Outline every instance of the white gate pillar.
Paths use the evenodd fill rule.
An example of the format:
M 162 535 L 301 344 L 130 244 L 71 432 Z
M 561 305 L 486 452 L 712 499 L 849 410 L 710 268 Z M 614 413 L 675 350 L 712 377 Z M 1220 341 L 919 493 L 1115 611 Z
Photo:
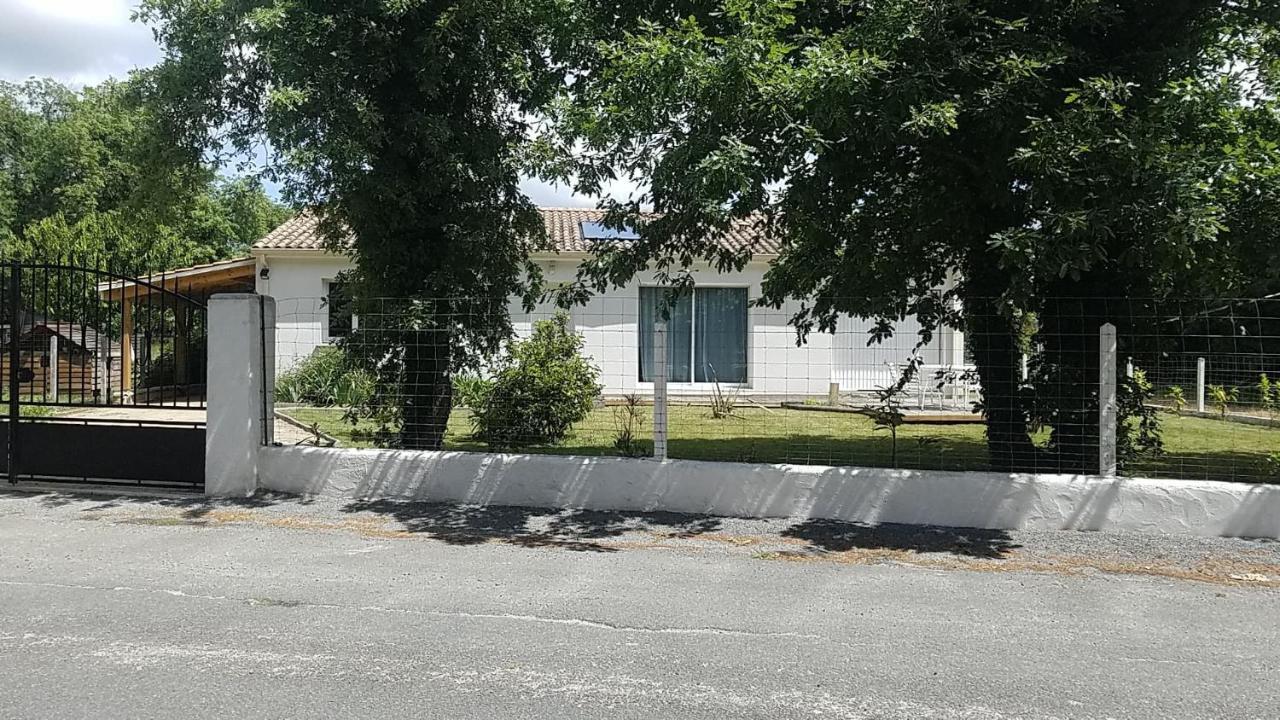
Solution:
M 260 446 L 271 443 L 274 420 L 274 356 L 275 302 L 273 298 L 254 294 L 225 294 L 212 297 L 208 306 L 208 356 L 205 488 L 207 495 L 244 497 L 253 494 L 258 487 L 257 460 Z

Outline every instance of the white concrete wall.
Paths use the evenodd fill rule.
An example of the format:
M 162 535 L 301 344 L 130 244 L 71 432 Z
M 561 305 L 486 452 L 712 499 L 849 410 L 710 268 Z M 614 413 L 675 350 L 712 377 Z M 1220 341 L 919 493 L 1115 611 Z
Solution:
M 326 253 L 294 252 L 289 254 L 258 257 L 257 293 L 275 298 L 277 313 L 275 352 L 278 369 L 284 371 L 311 354 L 316 348 L 329 342 L 327 335 L 328 309 L 323 300 L 327 293 L 326 282 L 334 279 L 342 272 L 353 267 L 349 259 Z M 269 269 L 268 278 L 261 278 L 264 267 Z
M 207 421 L 205 463 L 205 492 L 214 496 L 251 496 L 258 488 L 259 445 L 271 442 L 273 423 L 265 420 L 274 416 L 272 387 L 269 379 L 274 377 L 273 358 L 266 350 L 272 346 L 275 308 L 273 298 L 252 294 L 226 294 L 213 296 L 208 303 L 209 339 L 207 389 Z
M 839 382 L 844 391 L 869 390 L 894 381 L 887 363 L 904 363 L 917 340 L 918 324 L 911 319 L 901 324 L 895 337 L 882 345 L 867 347 L 871 322 L 849 318 L 834 335 L 813 332 L 803 346 L 797 346 L 795 330 L 787 323 L 801 305 L 792 301 L 779 310 L 752 307 L 748 309 L 748 349 L 749 383 L 742 391 L 755 395 L 796 396 L 826 396 L 830 382 Z M 258 279 L 258 292 L 276 297 L 279 316 L 276 346 L 279 367 L 285 370 L 326 342 L 325 282 L 351 266 L 349 259 L 326 254 L 294 253 L 259 256 L 259 269 L 270 267 L 269 279 Z M 570 312 L 575 330 L 584 337 L 584 350 L 601 370 L 606 396 L 652 392 L 652 384 L 639 382 L 638 320 L 640 286 L 657 284 L 655 278 L 641 276 L 622 288 L 598 295 Z M 767 263 L 751 263 L 744 270 L 721 274 L 706 266 L 693 270 L 699 285 L 746 288 L 750 299 L 759 298 Z M 528 336 L 534 321 L 550 317 L 556 309 L 548 303 L 527 314 L 514 299 L 509 306 L 518 336 Z M 549 285 L 573 280 L 579 259 L 569 255 L 541 262 Z M 950 364 L 955 354 L 950 346 L 957 339 L 947 330 L 923 351 L 926 363 Z M 673 383 L 668 387 L 671 395 L 706 395 L 711 390 L 707 384 Z
M 1120 530 L 1213 536 L 1280 537 L 1280 486 L 1210 482 L 1047 475 L 1034 476 L 968 472 L 919 472 L 876 469 L 677 461 L 659 462 L 640 459 L 284 447 L 265 447 L 260 449 L 259 474 L 261 489 L 298 494 L 476 504 L 629 511 L 665 511 L 746 517 L 821 518 L 863 523 L 900 523 L 1000 529 L 1072 530 Z

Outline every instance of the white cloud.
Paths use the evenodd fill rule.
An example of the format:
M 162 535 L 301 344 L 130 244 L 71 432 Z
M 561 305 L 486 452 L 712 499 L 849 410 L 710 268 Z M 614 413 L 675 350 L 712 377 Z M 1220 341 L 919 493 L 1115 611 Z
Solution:
M 592 208 L 597 206 L 597 197 L 574 194 L 571 189 L 562 185 L 553 184 L 534 178 L 526 178 L 520 187 L 536 205 L 544 207 L 579 207 Z M 619 200 L 630 200 L 638 191 L 638 185 L 632 181 L 618 180 L 606 185 L 604 196 Z
M 123 21 L 127 22 L 130 14 L 130 4 L 122 0 L 16 0 L 16 5 L 25 7 L 28 11 L 54 18 L 73 20 L 106 25 L 118 25 Z
M 148 27 L 130 21 L 131 4 L 125 0 L 0 0 L 0 78 L 12 81 L 20 81 L 30 77 L 49 77 L 73 85 L 93 84 L 112 76 L 123 77 L 132 69 L 152 65 L 160 59 L 160 52 Z
M 162 56 L 149 28 L 130 19 L 136 0 L 0 0 L 0 79 L 19 82 L 31 77 L 48 77 L 73 86 L 96 84 L 110 77 L 124 78 L 133 69 L 150 66 L 159 61 Z M 569 188 L 546 183 L 536 179 L 527 179 L 521 186 L 536 204 L 543 206 L 595 207 L 595 198 L 575 195 Z M 625 200 L 635 189 L 634 184 L 619 181 L 608 188 L 607 195 Z
M 521 188 L 535 205 L 546 207 L 583 207 L 588 208 L 595 207 L 596 203 L 593 198 L 574 195 L 570 189 L 560 185 L 551 184 L 535 178 L 529 178 L 521 183 Z

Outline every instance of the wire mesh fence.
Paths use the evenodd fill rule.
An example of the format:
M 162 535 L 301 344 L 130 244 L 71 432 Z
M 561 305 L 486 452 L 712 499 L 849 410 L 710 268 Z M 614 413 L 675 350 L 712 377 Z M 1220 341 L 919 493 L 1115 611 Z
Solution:
M 747 288 L 702 286 L 673 299 L 661 288 L 631 287 L 563 311 L 546 302 L 528 311 L 516 300 L 488 298 L 393 299 L 277 298 L 275 400 L 290 430 L 287 442 L 392 447 L 646 457 L 657 453 L 673 459 L 954 470 L 1098 473 L 1111 450 L 1121 474 L 1260 482 L 1280 479 L 1280 300 L 1156 301 L 1125 299 L 1056 300 L 1014 315 L 960 309 L 950 326 L 927 328 L 911 317 L 892 320 L 893 333 L 874 341 L 876 321 L 843 317 L 833 333 L 811 333 L 801 343 L 791 321 L 799 306 L 755 307 Z M 1109 345 L 1103 326 L 1113 325 L 1114 345 Z

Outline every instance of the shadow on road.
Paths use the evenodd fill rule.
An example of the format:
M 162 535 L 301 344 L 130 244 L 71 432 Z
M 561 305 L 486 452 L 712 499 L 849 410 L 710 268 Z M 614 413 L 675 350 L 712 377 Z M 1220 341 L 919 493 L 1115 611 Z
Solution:
M 837 553 L 858 550 L 884 550 L 947 554 L 959 557 L 1002 559 L 1020 547 L 1006 531 L 902 525 L 868 525 L 821 519 L 790 521 L 730 521 L 762 524 L 753 530 L 725 529 L 725 518 L 662 512 L 633 512 L 492 506 L 486 507 L 384 500 L 350 501 L 337 507 L 364 531 L 365 515 L 375 522 L 390 520 L 394 527 L 380 527 L 375 531 L 413 534 L 455 545 L 476 545 L 495 541 L 530 548 L 546 547 L 576 551 L 610 553 L 675 539 L 694 539 L 714 532 L 719 540 L 753 540 L 751 533 L 761 532 L 803 542 L 815 553 Z M 84 493 L 73 490 L 35 493 L 0 489 L 0 496 L 35 497 L 44 508 L 75 506 L 81 512 L 90 513 L 134 506 L 166 507 L 178 510 L 183 521 L 205 526 L 207 520 L 224 521 L 213 514 L 230 510 L 250 511 L 312 504 L 312 499 L 280 494 L 262 494 L 248 498 L 208 498 L 200 496 L 141 496 L 122 491 L 118 494 Z
M 528 547 L 551 547 L 579 551 L 613 552 L 623 548 L 597 541 L 637 532 L 649 532 L 671 537 L 692 537 L 720 529 L 720 520 L 711 517 L 668 513 L 648 513 L 580 510 L 568 511 L 541 508 L 460 506 L 429 503 L 410 503 L 381 500 L 354 502 L 342 507 L 345 513 L 372 513 L 392 517 L 407 532 L 424 535 L 450 544 L 471 545 L 497 541 Z
M 811 519 L 794 525 L 780 533 L 785 537 L 803 540 L 815 548 L 828 552 L 845 552 L 853 550 L 897 550 L 921 553 L 945 553 L 958 556 L 992 559 L 1001 559 L 1020 547 L 1006 531 L 965 528 L 952 528 L 888 524 L 872 526 L 831 520 Z
M 291 496 L 263 494 L 245 498 L 212 498 L 196 495 L 161 495 L 133 494 L 127 490 L 121 490 L 118 495 L 105 490 L 84 491 L 70 488 L 64 490 L 35 491 L 24 489 L 0 489 L 0 497 L 35 497 L 44 508 L 55 508 L 76 505 L 81 512 L 96 512 L 141 505 L 180 508 L 185 519 L 199 519 L 216 510 L 266 508 L 285 501 L 300 504 L 308 504 L 308 499 Z

